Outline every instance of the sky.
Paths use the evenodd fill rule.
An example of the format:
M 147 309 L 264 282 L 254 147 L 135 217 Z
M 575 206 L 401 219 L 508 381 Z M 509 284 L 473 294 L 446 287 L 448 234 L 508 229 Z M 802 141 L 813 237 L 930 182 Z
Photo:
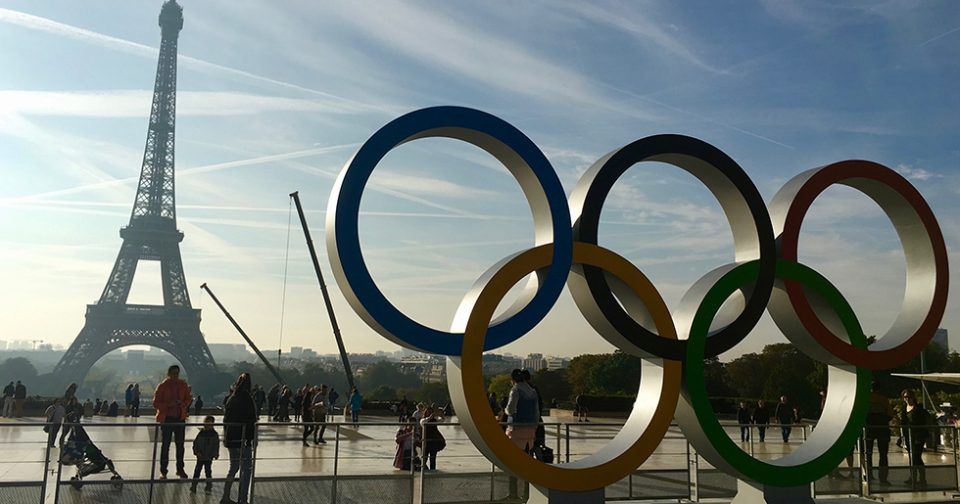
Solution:
M 202 330 L 210 343 L 242 342 L 199 285 L 207 281 L 262 350 L 301 345 L 332 354 L 336 348 L 300 228 L 291 216 L 288 193 L 299 189 L 349 352 L 399 349 L 368 328 L 346 303 L 333 281 L 324 244 L 324 212 L 336 174 L 364 141 L 383 124 L 406 112 L 434 105 L 466 105 L 495 114 L 519 128 L 545 152 L 569 194 L 586 168 L 602 155 L 641 137 L 669 132 L 695 136 L 720 148 L 743 166 L 767 202 L 788 179 L 806 169 L 845 159 L 870 159 L 897 170 L 918 187 L 940 219 L 956 278 L 960 232 L 960 2 L 946 1 L 667 2 L 351 2 L 183 1 L 185 24 L 179 40 L 176 178 L 179 228 L 186 234 L 181 247 L 192 303 L 203 310 Z M 5 284 L 0 309 L 0 340 L 39 340 L 68 346 L 82 327 L 85 305 L 97 300 L 121 245 L 118 230 L 127 223 L 139 175 L 160 37 L 157 16 L 161 2 L 4 0 L 0 4 L 0 276 Z M 371 272 L 389 299 L 417 321 L 447 329 L 461 298 L 476 278 L 502 258 L 534 244 L 532 218 L 516 181 L 489 154 L 453 140 L 425 138 L 393 150 L 375 170 L 362 202 L 361 239 Z M 620 179 L 602 213 L 599 243 L 630 260 L 653 280 L 670 307 L 675 307 L 686 289 L 704 273 L 733 259 L 732 235 L 715 199 L 695 178 L 670 165 L 642 162 Z M 868 334 L 883 334 L 897 316 L 904 290 L 905 264 L 898 237 L 877 204 L 852 189 L 833 186 L 816 201 L 802 228 L 799 258 L 835 283 L 851 303 Z M 570 356 L 614 349 L 592 330 L 565 292 L 548 317 L 530 333 L 500 351 Z M 767 315 L 751 335 L 721 358 L 728 359 L 785 340 Z M 151 303 L 161 299 L 157 263 L 141 263 L 129 301 Z M 956 295 L 952 297 L 942 326 L 960 337 Z

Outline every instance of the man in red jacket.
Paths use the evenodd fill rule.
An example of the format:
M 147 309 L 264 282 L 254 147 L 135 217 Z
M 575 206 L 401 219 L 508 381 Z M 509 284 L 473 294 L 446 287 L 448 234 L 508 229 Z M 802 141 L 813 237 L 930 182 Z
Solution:
M 180 370 L 179 366 L 173 365 L 168 368 L 167 378 L 159 384 L 154 395 L 153 402 L 156 412 L 156 421 L 162 424 L 161 429 L 160 479 L 167 479 L 171 438 L 175 439 L 176 446 L 177 468 L 176 475 L 183 480 L 188 477 L 184 468 L 184 452 L 185 424 L 192 401 L 191 389 L 187 382 L 179 378 Z

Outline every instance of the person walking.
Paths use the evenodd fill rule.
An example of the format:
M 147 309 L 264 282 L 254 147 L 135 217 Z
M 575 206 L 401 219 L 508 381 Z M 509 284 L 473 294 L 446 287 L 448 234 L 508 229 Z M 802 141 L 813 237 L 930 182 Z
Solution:
M 202 414 L 202 410 L 204 405 L 204 401 L 203 401 L 201 396 L 197 395 L 195 400 L 194 403 L 194 413 L 198 416 Z
M 266 400 L 266 394 L 262 386 L 257 385 L 255 388 L 253 395 L 257 411 L 258 419 L 262 412 L 263 406 Z
M 139 383 L 135 383 L 133 387 L 132 411 L 131 413 L 134 418 L 138 418 L 140 415 L 141 397 L 141 393 Z
M 890 423 L 895 414 L 888 398 L 879 392 L 877 382 L 873 381 L 867 418 L 867 426 L 865 430 L 863 451 L 869 480 L 873 480 L 873 451 L 875 445 L 878 453 L 878 477 L 880 484 L 885 485 L 889 484 L 888 478 L 889 470 L 888 454 L 891 437 Z
M 278 399 L 277 412 L 277 416 L 276 421 L 281 422 L 289 422 L 290 418 L 291 392 L 288 386 L 284 386 Z
M 169 460 L 169 449 L 172 440 L 175 444 L 176 458 L 176 475 L 183 480 L 187 478 L 184 461 L 185 423 L 189 415 L 189 409 L 192 402 L 191 388 L 186 381 L 180 379 L 180 366 L 172 365 L 168 369 L 166 378 L 158 385 L 153 397 L 153 405 L 156 411 L 156 421 L 161 424 L 160 469 L 160 480 L 167 479 Z
M 333 415 L 335 414 L 336 404 L 340 396 L 340 394 L 331 386 L 329 390 L 327 406 L 328 414 Z
M 69 400 L 64 403 L 64 409 L 63 426 L 60 437 L 60 445 L 63 446 L 65 441 L 68 436 L 80 423 L 82 419 L 82 408 L 78 400 L 75 395 L 71 395 Z
M 215 417 L 207 415 L 204 419 L 204 424 L 195 437 L 192 448 L 196 459 L 196 465 L 194 470 L 193 479 L 190 489 L 191 494 L 196 492 L 202 470 L 206 479 L 204 491 L 207 495 L 212 492 L 212 461 L 219 458 L 220 437 L 214 428 Z
M 437 424 L 443 421 L 443 417 L 435 408 L 430 407 L 425 411 L 424 416 L 420 421 L 420 426 L 423 437 L 423 463 L 428 471 L 435 471 L 437 454 L 445 448 L 446 444 L 445 438 L 440 431 Z
M 15 388 L 14 382 L 12 381 L 7 385 L 5 386 L 2 392 L 2 409 L 1 417 L 11 417 L 13 413 Z
M 267 396 L 268 410 L 267 409 L 268 418 L 272 421 L 276 421 L 276 411 L 278 400 L 279 400 L 280 386 L 279 384 L 275 384 L 270 390 Z
M 765 403 L 762 399 L 757 401 L 757 405 L 753 413 L 753 421 L 757 428 L 758 438 L 761 443 L 765 441 L 765 432 L 769 424 L 770 418 L 770 413 Z
M 82 413 L 83 417 L 88 419 L 93 417 L 94 411 L 93 404 L 88 397 L 82 405 Z
M 332 414 L 332 408 L 327 401 L 330 396 L 327 390 L 327 386 L 322 384 L 318 393 L 315 395 L 312 407 L 313 409 L 312 413 L 314 421 L 318 423 L 318 427 L 314 429 L 314 445 L 325 444 L 324 436 L 326 426 L 327 414 Z
M 230 462 L 221 504 L 247 504 L 248 494 L 252 471 L 252 458 L 253 444 L 256 438 L 256 424 L 257 420 L 256 407 L 251 391 L 252 387 L 250 373 L 242 373 L 238 378 L 234 392 L 226 403 L 223 421 L 225 425 L 224 445 L 229 450 Z M 231 500 L 231 490 L 239 471 L 239 478 L 238 497 L 236 501 Z
M 740 430 L 741 442 L 748 442 L 750 439 L 750 433 L 751 425 L 753 422 L 753 418 L 748 408 L 746 401 L 741 401 L 737 413 L 737 418 Z
M 588 409 L 586 405 L 586 399 L 579 393 L 575 398 L 574 402 L 575 404 L 575 414 L 578 422 L 589 422 L 588 415 Z
M 57 398 L 52 405 L 48 407 L 44 414 L 46 421 L 43 430 L 48 433 L 48 444 L 51 448 L 56 446 L 56 439 L 65 415 L 65 409 L 62 403 L 62 399 Z
M 133 402 L 133 385 L 132 383 L 128 385 L 125 391 L 124 399 L 125 407 L 125 412 L 124 416 L 128 417 L 132 416 Z
M 19 418 L 23 416 L 24 405 L 27 397 L 27 390 L 24 384 L 23 384 L 18 380 L 15 385 L 14 396 L 14 408 L 13 417 Z
M 359 427 L 359 415 L 362 408 L 363 397 L 355 386 L 353 387 L 349 396 L 348 401 L 350 408 L 351 420 L 355 427 Z
M 794 408 L 787 402 L 787 398 L 785 395 L 780 397 L 780 400 L 775 409 L 774 416 L 780 425 L 783 442 L 788 444 L 794 422 Z
M 304 396 L 306 393 L 306 389 L 309 389 L 309 384 L 307 387 L 303 387 L 297 390 L 296 394 L 293 396 L 292 403 L 294 414 L 294 421 L 295 423 L 300 421 L 300 417 L 304 401 Z
M 308 389 L 305 394 L 301 397 L 300 406 L 302 411 L 297 416 L 302 417 L 303 429 L 302 444 L 305 448 L 309 446 L 308 440 L 310 436 L 317 428 L 314 422 L 313 410 L 314 408 L 314 397 L 312 389 Z
M 933 420 L 927 411 L 917 403 L 916 398 L 912 391 L 906 389 L 901 392 L 901 397 L 904 402 L 904 407 L 899 414 L 898 421 L 904 432 L 903 436 L 907 442 L 906 446 L 909 452 L 911 473 L 905 484 L 913 486 L 923 487 L 927 486 L 925 465 L 922 457 L 924 446 L 929 435 L 928 429 Z
M 513 383 L 505 410 L 508 416 L 506 434 L 519 448 L 529 453 L 534 446 L 538 420 L 539 405 L 536 391 L 524 380 L 523 373 L 520 369 L 514 369 L 511 373 L 511 379 Z

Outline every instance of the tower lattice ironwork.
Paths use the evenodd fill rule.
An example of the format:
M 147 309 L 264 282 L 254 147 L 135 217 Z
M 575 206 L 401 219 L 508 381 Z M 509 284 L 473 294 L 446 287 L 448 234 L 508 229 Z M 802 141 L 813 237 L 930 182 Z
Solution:
M 129 345 L 147 345 L 165 350 L 179 360 L 194 383 L 206 382 L 217 373 L 216 364 L 200 330 L 200 310 L 192 308 L 186 284 L 179 246 L 184 234 L 176 226 L 174 166 L 177 48 L 179 33 L 183 25 L 182 8 L 173 0 L 163 3 L 159 19 L 162 35 L 152 104 L 140 179 L 129 224 L 120 231 L 123 243 L 109 278 L 98 302 L 87 306 L 85 325 L 54 370 L 55 378 L 62 383 L 81 382 L 97 360 L 112 350 Z M 160 261 L 164 305 L 140 305 L 127 302 L 138 263 L 143 260 Z

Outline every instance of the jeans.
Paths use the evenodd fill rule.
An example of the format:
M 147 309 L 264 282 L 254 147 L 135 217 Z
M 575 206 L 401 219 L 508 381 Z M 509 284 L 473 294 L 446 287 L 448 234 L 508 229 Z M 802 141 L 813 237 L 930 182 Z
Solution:
M 745 426 L 741 425 L 740 428 L 741 441 L 745 442 L 749 440 L 750 438 L 750 428 L 749 426 Z
M 185 472 L 184 455 L 184 450 L 185 430 L 184 421 L 178 417 L 167 417 L 161 425 L 160 469 L 161 475 L 166 475 L 168 471 L 169 459 L 169 449 L 172 437 L 175 443 L 177 473 Z
M 197 460 L 196 465 L 193 476 L 193 487 L 197 486 L 202 470 L 205 474 L 206 482 L 208 487 L 212 484 L 211 480 L 212 476 L 212 460 Z
M 766 425 L 758 425 L 757 427 L 759 440 L 760 442 L 764 442 L 765 440 L 765 435 Z
M 230 463 L 223 494 L 225 498 L 231 498 L 231 489 L 238 471 L 239 471 L 239 484 L 237 504 L 247 504 L 252 470 L 252 450 L 250 445 L 245 441 L 243 447 L 232 446 L 228 448 L 230 459 Z
M 434 449 L 427 448 L 424 454 L 424 463 L 429 470 L 436 470 L 436 459 L 438 451 Z
M 314 428 L 313 432 L 314 436 L 314 442 L 319 443 L 324 438 L 324 434 L 326 429 L 326 416 L 324 415 L 317 419 L 319 426 Z
M 878 453 L 878 477 L 881 482 L 888 482 L 888 462 L 889 438 L 873 438 L 867 437 L 865 440 L 865 446 L 864 451 L 869 480 L 873 478 L 872 470 L 873 466 L 873 449 L 875 441 Z
M 359 422 L 359 411 L 351 408 L 351 414 L 352 422 L 356 424 L 357 423 Z
M 12 415 L 14 400 L 11 396 L 4 398 L 2 406 L 3 406 L 2 417 L 11 417 Z
M 789 438 L 792 430 L 792 427 L 788 426 L 781 426 L 782 436 L 783 442 L 785 443 L 789 442 Z

